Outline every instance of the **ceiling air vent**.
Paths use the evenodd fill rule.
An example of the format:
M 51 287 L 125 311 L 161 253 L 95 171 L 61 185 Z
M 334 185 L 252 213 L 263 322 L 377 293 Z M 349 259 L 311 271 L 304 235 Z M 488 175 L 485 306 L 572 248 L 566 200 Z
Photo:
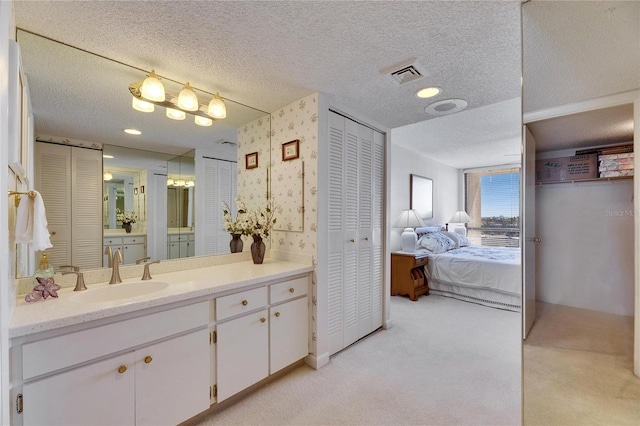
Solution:
M 409 60 L 386 68 L 380 71 L 383 74 L 388 76 L 388 77 L 394 84 L 399 86 L 422 78 L 428 75 L 425 69 L 418 63 L 416 58 L 412 58 Z

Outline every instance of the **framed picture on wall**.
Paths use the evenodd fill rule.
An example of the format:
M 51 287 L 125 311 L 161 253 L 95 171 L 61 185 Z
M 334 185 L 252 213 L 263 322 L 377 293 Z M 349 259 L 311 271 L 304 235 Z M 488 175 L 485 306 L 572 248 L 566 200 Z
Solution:
M 297 139 L 292 141 L 282 144 L 282 161 L 286 161 L 294 159 L 299 158 L 299 140 Z
M 252 152 L 254 153 L 246 154 L 245 159 L 245 163 L 246 169 L 250 169 L 257 168 L 258 166 L 258 152 Z
M 422 219 L 433 219 L 433 179 L 427 178 L 412 174 L 410 176 L 410 208 L 416 210 Z

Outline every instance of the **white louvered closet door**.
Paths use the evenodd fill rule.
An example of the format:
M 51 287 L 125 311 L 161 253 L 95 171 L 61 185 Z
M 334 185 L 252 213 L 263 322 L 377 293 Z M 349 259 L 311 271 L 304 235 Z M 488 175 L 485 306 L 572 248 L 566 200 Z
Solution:
M 329 351 L 332 354 L 350 345 L 382 325 L 382 213 L 384 174 L 384 138 L 382 134 L 337 114 L 329 113 L 329 238 L 328 269 L 329 313 L 328 317 Z
M 234 211 L 235 207 L 236 185 L 236 163 L 203 157 L 204 182 L 197 182 L 203 188 L 202 195 L 202 225 L 197 228 L 196 233 L 202 233 L 203 238 L 199 240 L 204 244 L 200 250 L 197 246 L 198 255 L 205 255 L 223 253 L 228 253 L 230 236 L 224 229 L 222 214 L 222 201 L 225 201 Z
M 102 168 L 102 151 L 79 148 L 71 148 L 71 197 L 72 203 L 70 210 L 72 225 L 71 233 L 72 239 L 72 264 L 78 266 L 82 269 L 97 268 L 102 266 L 103 259 L 102 208 L 103 179 Z
M 44 202 L 48 224 L 48 228 L 51 234 L 50 240 L 54 247 L 47 250 L 49 262 L 53 266 L 68 265 L 72 263 L 71 258 L 71 216 L 69 212 L 71 204 L 71 149 L 67 146 L 36 142 L 34 147 L 35 157 L 35 177 L 34 188 L 41 193 Z

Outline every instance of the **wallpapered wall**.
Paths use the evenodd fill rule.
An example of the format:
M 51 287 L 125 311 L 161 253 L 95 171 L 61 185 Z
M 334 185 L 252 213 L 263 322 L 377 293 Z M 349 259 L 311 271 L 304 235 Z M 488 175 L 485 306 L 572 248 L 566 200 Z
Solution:
M 267 166 L 278 166 L 282 161 L 282 144 L 297 139 L 299 140 L 299 159 L 304 162 L 303 186 L 304 200 L 304 214 L 302 232 L 274 230 L 271 235 L 271 249 L 312 256 L 315 264 L 317 256 L 317 221 L 318 139 L 318 94 L 315 93 L 282 108 L 271 114 L 271 119 L 259 119 L 249 123 L 239 130 L 238 139 L 238 195 L 250 206 L 265 205 L 266 176 Z M 297 210 L 300 205 L 295 193 L 277 190 L 274 194 L 274 201 L 279 210 Z M 258 168 L 247 170 L 245 166 L 245 154 L 258 152 Z M 316 280 L 314 273 L 312 295 L 312 330 L 316 330 Z M 298 178 L 297 174 L 289 176 L 272 176 L 272 182 L 279 178 L 281 182 Z M 316 354 L 316 335 L 313 331 L 311 353 Z M 249 249 L 249 244 L 245 243 L 245 250 Z M 270 159 L 266 158 L 270 151 Z

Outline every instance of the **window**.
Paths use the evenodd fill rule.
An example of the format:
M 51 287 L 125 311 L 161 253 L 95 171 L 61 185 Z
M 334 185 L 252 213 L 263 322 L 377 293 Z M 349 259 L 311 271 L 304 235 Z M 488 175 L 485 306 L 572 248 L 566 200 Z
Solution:
M 520 189 L 520 167 L 507 169 L 476 172 L 465 172 L 465 208 L 471 220 L 468 226 L 468 237 L 473 244 L 506 247 L 519 247 L 520 243 L 519 193 Z

